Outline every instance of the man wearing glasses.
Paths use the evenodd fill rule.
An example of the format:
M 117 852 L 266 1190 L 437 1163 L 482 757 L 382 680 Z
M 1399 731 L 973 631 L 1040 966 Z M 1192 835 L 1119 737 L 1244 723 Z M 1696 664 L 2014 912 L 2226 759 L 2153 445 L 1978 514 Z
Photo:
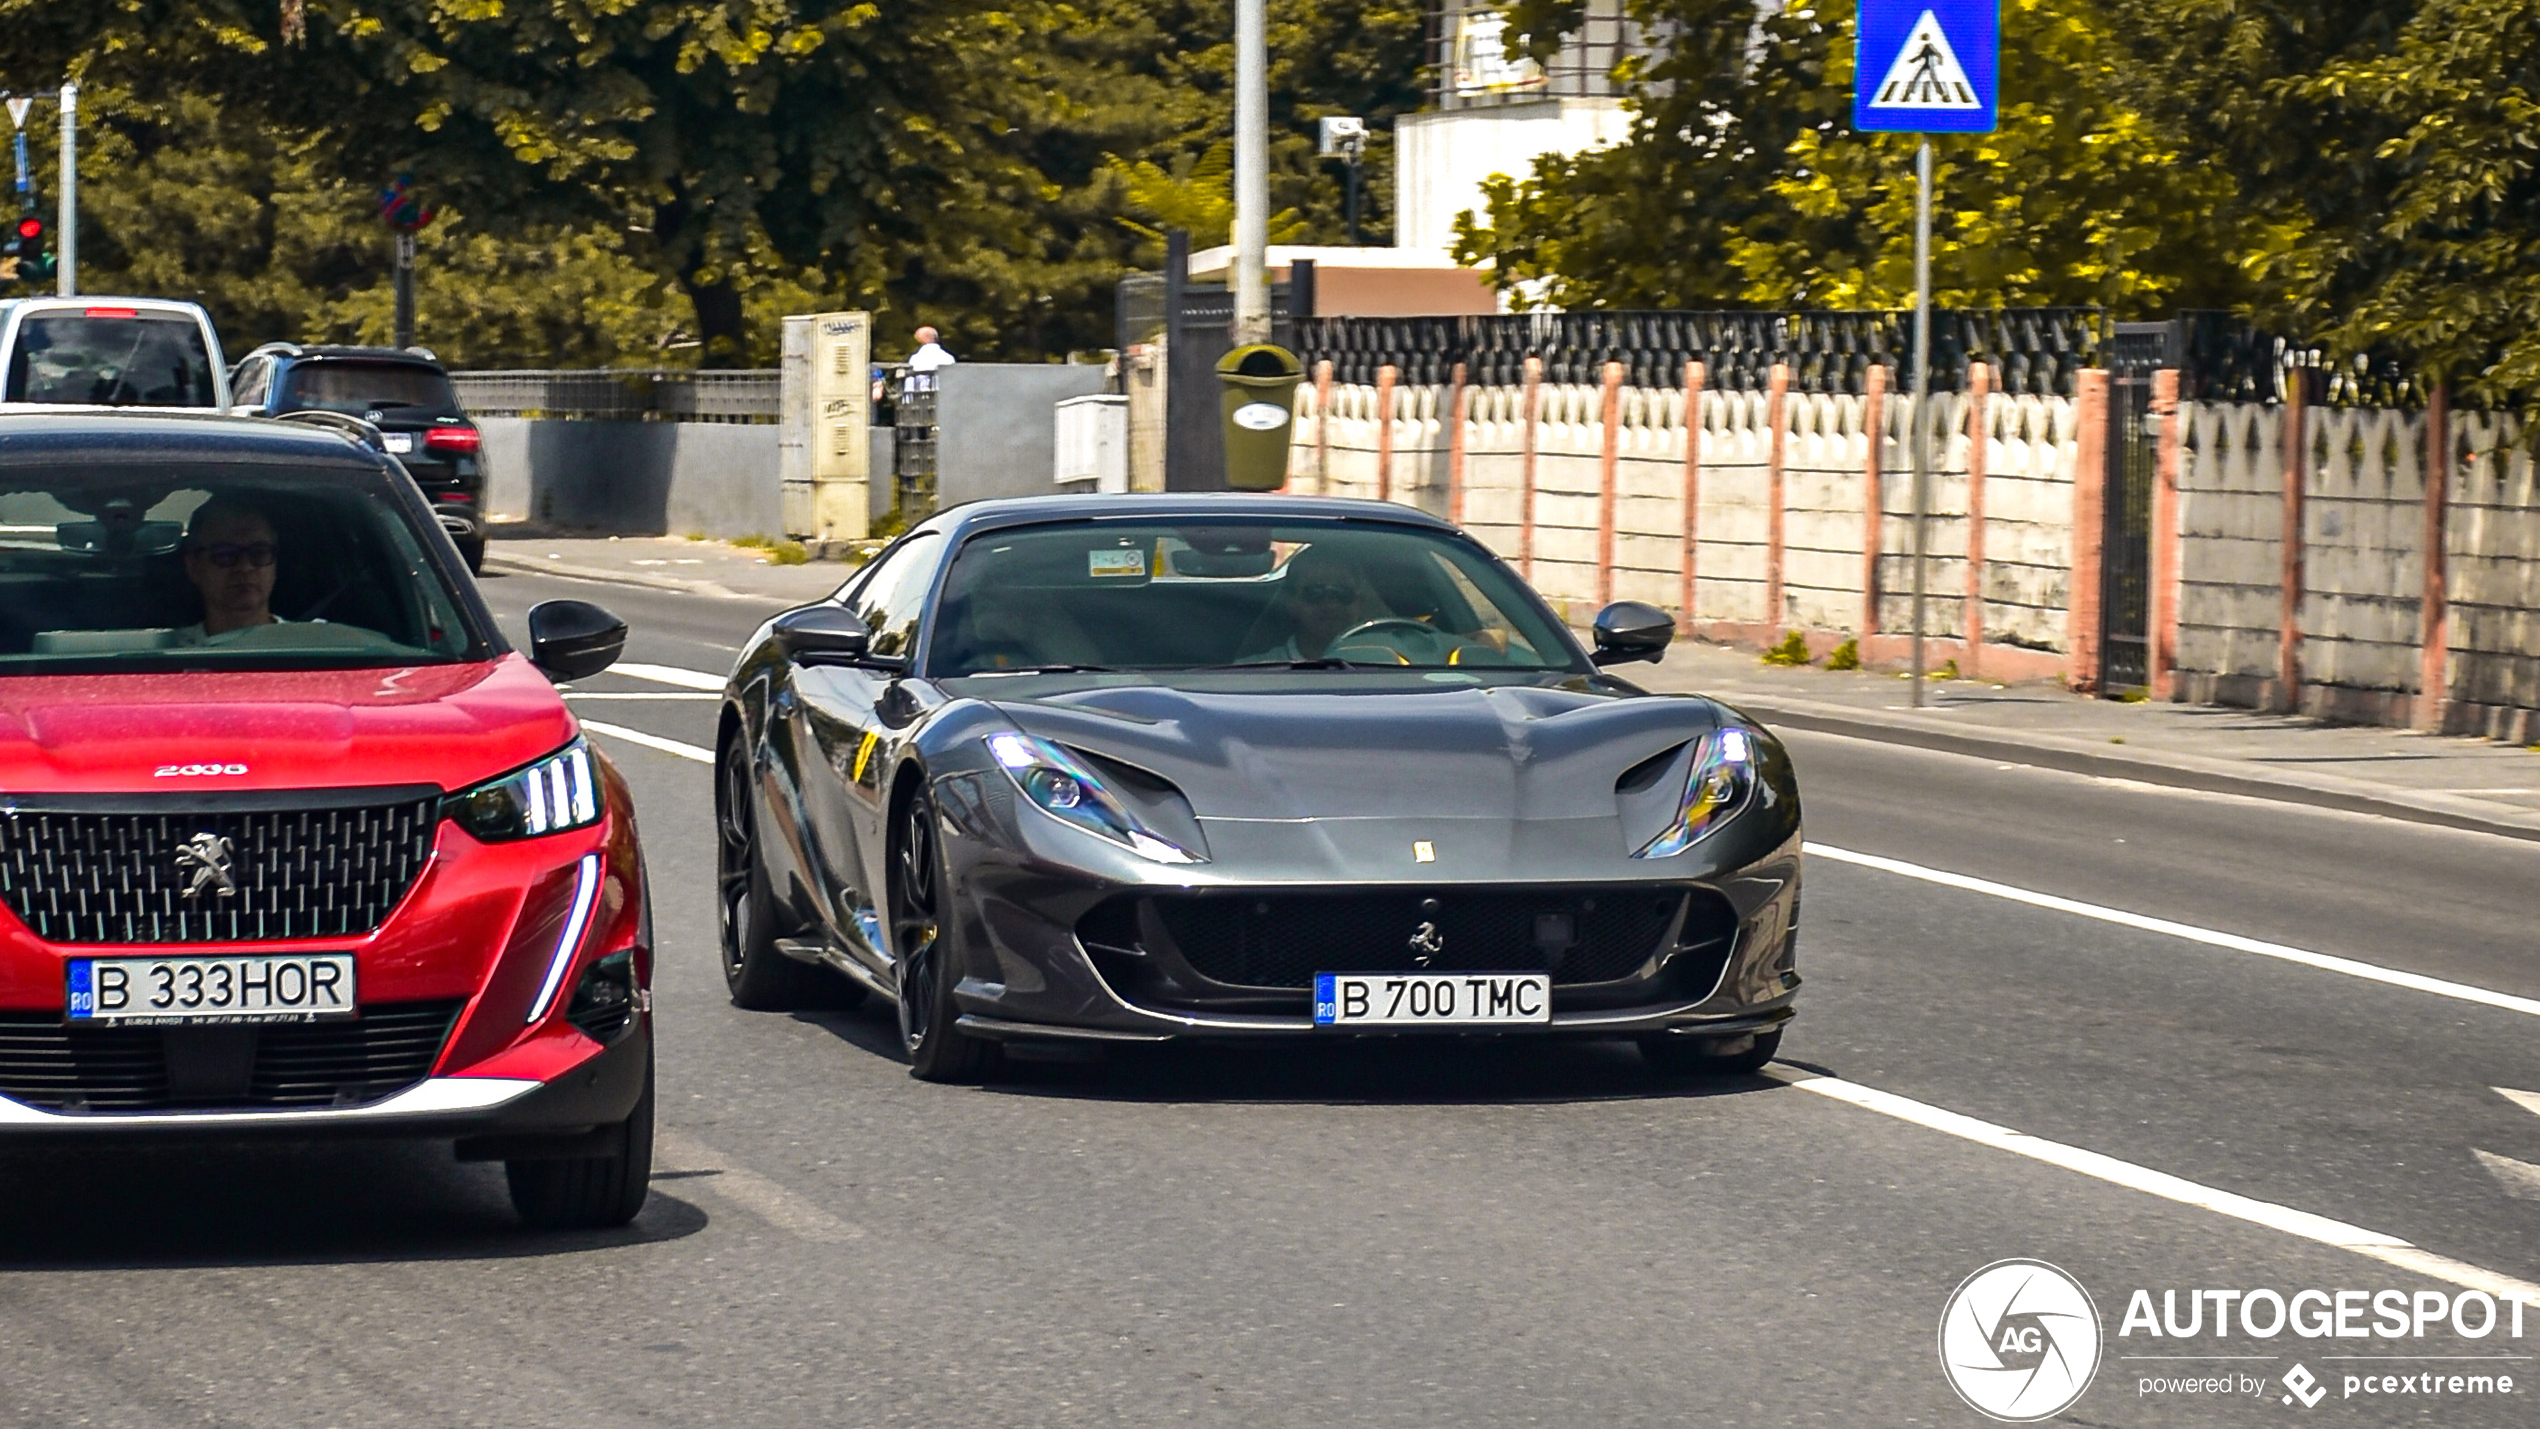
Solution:
M 205 616 L 200 623 L 176 630 L 175 645 L 208 644 L 247 629 L 280 623 L 269 609 L 276 574 L 277 542 L 273 525 L 261 511 L 237 498 L 215 495 L 193 512 L 183 546 L 183 568 L 202 599 Z
M 1282 644 L 1239 657 L 1238 663 L 1273 663 L 1323 659 L 1334 638 L 1369 620 L 1392 614 L 1371 588 L 1359 566 L 1347 556 L 1320 546 L 1301 551 L 1288 562 L 1280 581 L 1279 608 L 1291 633 Z

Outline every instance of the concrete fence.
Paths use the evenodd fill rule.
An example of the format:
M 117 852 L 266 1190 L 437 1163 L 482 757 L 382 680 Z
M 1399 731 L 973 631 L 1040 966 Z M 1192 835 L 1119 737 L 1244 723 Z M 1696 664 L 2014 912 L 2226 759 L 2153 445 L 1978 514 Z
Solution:
M 1903 661 L 1913 624 L 1910 468 L 1913 422 L 1929 422 L 1933 468 L 1926 531 L 1924 632 L 1929 660 L 1993 679 L 2057 678 L 2078 689 L 2099 689 L 2109 420 L 2107 375 L 2083 372 L 2071 397 L 2002 394 L 1979 363 L 1961 392 L 1935 394 L 1922 414 L 1873 367 L 1863 393 L 1798 393 L 1783 368 L 1759 391 L 1709 391 L 1698 362 L 1670 389 L 1626 385 L 1619 362 L 1596 384 L 1547 383 L 1532 359 L 1521 384 L 1403 383 L 1386 367 L 1371 385 L 1335 382 L 1326 363 L 1299 393 L 1288 490 L 1399 501 L 1458 522 L 1510 561 L 1574 622 L 1609 600 L 1636 599 L 1668 609 L 1694 634 L 1763 645 L 1798 631 L 1816 656 L 1851 638 L 1868 662 Z M 2175 372 L 2153 382 L 2158 476 L 2150 496 L 2150 694 L 2528 741 L 2540 738 L 2540 492 L 2518 422 L 2495 414 L 2367 408 L 2178 402 Z
M 1876 370 L 1865 395 L 1793 393 L 1784 370 L 1761 392 L 1707 390 L 1700 364 L 1689 364 L 1682 388 L 1629 387 L 1616 363 L 1600 385 L 1529 381 L 1515 386 L 1332 382 L 1327 372 L 1300 391 L 1289 489 L 1405 502 L 1459 523 L 1506 558 L 1573 620 L 1614 599 L 1638 599 L 1676 613 L 1686 629 L 1712 638 L 1770 643 L 1798 630 L 1818 655 L 1853 637 L 1867 660 L 1902 659 L 1912 627 L 1910 485 L 1911 399 L 1887 392 Z M 2106 421 L 2104 402 L 1994 394 L 1980 365 L 1966 393 L 1935 394 L 1926 410 L 1934 431 L 1924 630 L 1932 659 L 2000 678 L 2097 678 L 2069 659 L 2073 491 L 2081 428 Z

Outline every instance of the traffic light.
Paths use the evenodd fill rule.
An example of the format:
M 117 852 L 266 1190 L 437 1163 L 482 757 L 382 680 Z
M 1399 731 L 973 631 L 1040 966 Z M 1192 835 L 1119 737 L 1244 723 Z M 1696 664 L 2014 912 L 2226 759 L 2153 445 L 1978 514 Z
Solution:
M 0 245 L 0 280 L 38 282 L 53 276 L 56 260 L 51 248 L 47 224 L 41 216 L 33 213 L 23 213 L 8 229 L 6 242 Z

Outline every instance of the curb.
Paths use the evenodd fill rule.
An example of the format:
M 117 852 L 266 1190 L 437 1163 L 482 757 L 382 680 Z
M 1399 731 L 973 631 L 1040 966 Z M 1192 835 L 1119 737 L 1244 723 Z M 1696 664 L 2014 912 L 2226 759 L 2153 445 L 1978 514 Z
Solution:
M 729 599 L 760 599 L 731 589 L 715 581 L 665 576 L 512 555 L 488 550 L 482 563 L 488 568 L 511 574 L 547 575 L 607 584 L 625 585 Z
M 1849 707 L 1770 695 L 1737 693 L 1710 696 L 1751 713 L 1770 724 L 2098 776 L 2352 812 L 2540 843 L 2540 816 L 2499 818 L 2490 806 L 2438 794 L 2404 795 L 2363 781 L 2316 773 L 2255 772 L 2242 762 L 2186 754 L 2140 755 L 2051 735 L 1970 730 L 1934 724 L 1926 717 L 1874 715 Z

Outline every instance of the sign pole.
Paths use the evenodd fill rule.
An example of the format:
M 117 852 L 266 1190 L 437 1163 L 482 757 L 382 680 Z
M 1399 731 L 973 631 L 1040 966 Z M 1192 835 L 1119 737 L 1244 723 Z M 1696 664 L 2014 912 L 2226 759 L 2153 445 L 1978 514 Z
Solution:
M 415 345 L 415 306 L 414 273 L 417 240 L 413 233 L 400 231 L 395 237 L 394 292 L 394 346 L 408 348 Z
M 1916 294 L 1913 343 L 1913 365 L 1910 439 L 1912 448 L 1911 517 L 1912 565 L 1911 708 L 1922 708 L 1925 696 L 1926 540 L 1930 466 L 1929 374 L 1930 368 L 1930 256 L 1933 190 L 1933 164 L 1931 143 L 1925 138 L 1919 145 L 1917 160 L 1917 203 L 1914 262 Z
M 1235 0 L 1236 59 L 1234 159 L 1233 288 L 1234 308 L 1231 338 L 1236 345 L 1267 343 L 1272 335 L 1271 297 L 1266 270 L 1268 206 L 1268 123 L 1266 13 L 1265 0 Z
M 78 191 L 76 120 L 78 85 L 66 82 L 59 91 L 59 196 L 57 224 L 57 296 L 69 297 L 77 294 Z
M 1933 133 L 1987 133 L 1998 126 L 1999 0 L 1862 0 L 1857 11 L 1853 124 L 1862 133 L 1908 132 L 1917 134 L 1914 258 L 1915 295 L 1909 433 L 1912 473 L 1910 509 L 1911 578 L 1910 707 L 1924 706 L 1926 669 L 1927 545 L 1934 421 L 1931 406 L 1931 257 L 1934 187 Z

